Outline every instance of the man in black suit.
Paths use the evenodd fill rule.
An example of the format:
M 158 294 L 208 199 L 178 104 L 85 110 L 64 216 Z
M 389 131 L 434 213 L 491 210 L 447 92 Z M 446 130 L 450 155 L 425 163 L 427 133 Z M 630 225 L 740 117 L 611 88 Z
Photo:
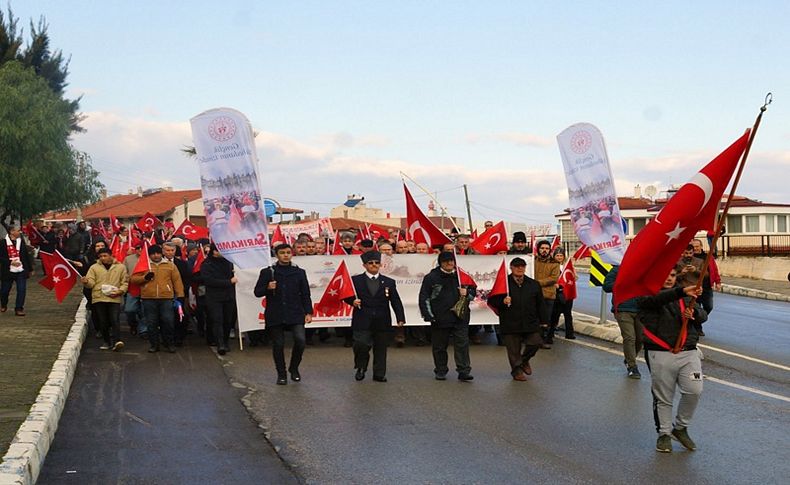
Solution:
M 356 370 L 355 379 L 359 381 L 363 380 L 368 366 L 371 347 L 373 350 L 373 381 L 386 382 L 386 359 L 387 347 L 393 331 L 390 305 L 395 313 L 398 327 L 405 324 L 404 309 L 396 288 L 396 281 L 379 273 L 381 262 L 381 255 L 377 250 L 364 253 L 361 257 L 365 269 L 364 273 L 352 277 L 357 298 L 350 298 L 345 301 L 354 306 L 352 321 L 354 360 Z

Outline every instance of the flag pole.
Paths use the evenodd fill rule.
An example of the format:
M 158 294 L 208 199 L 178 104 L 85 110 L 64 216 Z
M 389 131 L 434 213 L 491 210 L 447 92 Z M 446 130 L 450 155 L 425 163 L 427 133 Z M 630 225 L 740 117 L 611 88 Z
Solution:
M 753 126 L 743 153 L 741 159 L 735 179 L 729 192 L 727 200 L 720 216 L 719 216 L 709 250 L 703 263 L 695 288 L 699 291 L 703 282 L 704 276 L 708 269 L 713 255 L 711 248 L 716 247 L 725 220 L 732 203 L 738 185 L 741 177 L 753 142 L 761 122 L 762 117 L 767 108 L 772 102 L 772 93 L 768 92 L 766 96 L 763 104 Z M 681 351 L 683 343 L 683 336 L 686 334 L 688 326 L 688 319 L 683 315 L 681 329 L 672 352 L 677 353 Z M 691 302 L 692 309 L 697 300 L 697 296 L 693 296 Z
M 449 215 L 449 211 L 426 189 L 421 185 L 409 176 L 403 172 L 400 172 L 401 176 L 409 179 L 413 183 L 430 197 L 443 211 Z M 453 217 L 448 217 L 450 221 L 458 232 L 460 233 L 464 232 L 458 226 L 455 222 Z

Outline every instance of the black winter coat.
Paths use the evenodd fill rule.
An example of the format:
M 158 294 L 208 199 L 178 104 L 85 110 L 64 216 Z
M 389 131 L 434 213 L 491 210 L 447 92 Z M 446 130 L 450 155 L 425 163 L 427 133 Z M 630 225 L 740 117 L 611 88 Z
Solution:
M 526 275 L 520 287 L 516 282 L 512 275 L 508 275 L 508 282 L 511 300 L 510 307 L 504 304 L 505 295 L 496 295 L 488 299 L 488 304 L 499 310 L 500 334 L 512 334 L 537 332 L 541 330 L 541 324 L 549 322 L 549 315 L 545 314 L 544 300 L 540 284 Z
M 640 310 L 638 316 L 645 329 L 651 333 L 670 347 L 674 347 L 682 326 L 682 313 L 680 303 L 681 298 L 687 308 L 692 298 L 686 297 L 681 286 L 670 289 L 662 290 L 657 295 L 638 297 L 637 304 Z M 694 305 L 694 320 L 688 322 L 686 341 L 683 348 L 688 350 L 696 347 L 699 337 L 695 324 L 703 324 L 707 319 L 707 312 L 698 304 Z M 643 335 L 644 348 L 650 350 L 668 350 L 656 343 L 646 335 Z
M 305 314 L 313 314 L 313 307 L 308 280 L 304 270 L 292 264 L 286 265 L 276 264 L 272 266 L 262 269 L 254 289 L 254 296 L 259 297 L 266 297 L 265 321 L 267 327 L 300 324 L 304 324 Z M 273 280 L 277 281 L 277 287 L 273 290 L 268 290 L 268 284 Z
M 393 330 L 390 306 L 395 313 L 397 321 L 405 323 L 405 314 L 402 302 L 397 291 L 395 280 L 383 275 L 378 276 L 378 288 L 374 295 L 370 293 L 367 283 L 367 274 L 363 273 L 352 277 L 357 296 L 362 301 L 361 308 L 353 308 L 351 328 L 355 330 L 369 330 L 388 331 Z M 345 300 L 349 305 L 353 305 L 354 298 L 349 298 Z
M 0 238 L 0 279 L 7 281 L 8 280 L 14 280 L 19 273 L 10 273 L 10 265 L 11 261 L 8 253 L 7 244 L 7 240 L 4 238 Z M 20 247 L 19 254 L 24 270 L 21 274 L 25 275 L 27 278 L 33 270 L 33 266 L 31 258 L 24 240 L 23 238 Z
M 438 267 L 432 270 L 424 277 L 419 294 L 419 304 L 422 318 L 433 326 L 444 328 L 452 327 L 458 324 L 468 324 L 470 319 L 470 312 L 467 312 L 463 319 L 458 318 L 451 310 L 459 300 L 459 282 L 456 272 L 447 274 Z M 470 303 L 476 296 L 476 286 L 464 286 L 467 290 L 467 297 Z
M 206 289 L 206 302 L 213 302 L 235 301 L 235 286 L 231 281 L 234 275 L 233 264 L 225 258 L 219 257 L 209 257 L 201 264 L 201 280 Z

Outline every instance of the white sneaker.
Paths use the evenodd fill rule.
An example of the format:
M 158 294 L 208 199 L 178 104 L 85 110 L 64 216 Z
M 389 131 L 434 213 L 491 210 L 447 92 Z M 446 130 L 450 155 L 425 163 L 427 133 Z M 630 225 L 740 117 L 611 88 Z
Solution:
M 113 345 L 112 350 L 114 351 L 118 351 L 123 349 L 124 347 L 124 342 L 119 340 Z
M 107 350 L 111 349 L 111 347 L 110 345 L 105 343 L 99 347 L 101 351 L 102 350 Z

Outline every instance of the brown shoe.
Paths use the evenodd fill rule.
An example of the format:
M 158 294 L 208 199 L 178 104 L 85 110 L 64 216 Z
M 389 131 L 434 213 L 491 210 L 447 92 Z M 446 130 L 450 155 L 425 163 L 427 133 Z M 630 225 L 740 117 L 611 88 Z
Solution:
M 0 307 L 0 312 L 4 312 L 3 313 L 7 311 L 7 307 Z
M 26 315 L 24 311 L 22 310 L 15 310 L 15 315 L 18 316 L 24 316 Z
M 527 364 L 523 364 L 522 367 L 523 370 L 526 375 L 532 375 L 532 369 L 529 363 L 525 363 Z
M 524 372 L 519 372 L 513 376 L 513 380 L 523 382 L 523 381 L 527 381 L 527 378 Z

